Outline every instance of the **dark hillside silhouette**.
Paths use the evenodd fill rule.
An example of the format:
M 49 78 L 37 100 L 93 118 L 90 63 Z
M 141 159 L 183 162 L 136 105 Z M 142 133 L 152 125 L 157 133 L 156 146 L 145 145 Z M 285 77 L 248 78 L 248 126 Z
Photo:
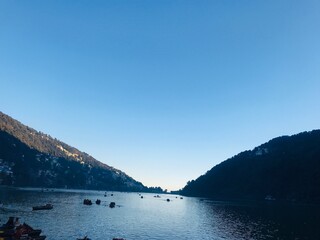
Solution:
M 182 189 L 181 193 L 190 196 L 208 197 L 218 199 L 236 199 L 259 200 L 263 199 L 274 200 L 305 201 L 320 202 L 320 130 L 316 130 L 309 132 L 304 132 L 296 135 L 279 137 L 272 140 L 250 151 L 245 151 L 217 165 L 205 174 L 190 182 Z
M 109 190 L 134 191 L 161 192 L 162 188 L 147 188 L 141 183 L 136 181 L 121 171 L 98 161 L 91 156 L 48 135 L 37 131 L 27 126 L 0 112 L 0 185 L 26 186 L 39 187 L 60 187 Z

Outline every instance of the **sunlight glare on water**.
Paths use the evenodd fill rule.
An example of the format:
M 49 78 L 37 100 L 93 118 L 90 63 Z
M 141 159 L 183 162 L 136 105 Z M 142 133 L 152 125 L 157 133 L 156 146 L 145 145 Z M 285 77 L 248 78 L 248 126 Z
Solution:
M 0 209 L 0 219 L 2 225 L 10 216 L 21 217 L 21 222 L 25 222 L 36 228 L 40 228 L 49 240 L 75 239 L 88 235 L 92 240 L 99 239 L 111 239 L 115 237 L 120 237 L 129 240 L 139 239 L 143 240 L 152 239 L 156 240 L 171 239 L 254 239 L 319 239 L 320 234 L 318 228 L 320 221 L 319 208 L 314 206 L 281 206 L 273 204 L 248 204 L 241 203 L 217 202 L 196 198 L 182 197 L 176 195 L 162 194 L 160 198 L 155 198 L 153 194 L 141 193 L 142 197 L 137 193 L 107 192 L 107 197 L 103 197 L 105 192 L 100 191 L 68 190 L 41 191 L 40 189 L 15 189 L 1 188 L 0 201 L 4 202 L 4 207 Z M 43 205 L 50 202 L 55 207 L 51 210 L 32 211 L 32 206 Z M 90 207 L 83 204 L 83 199 L 91 199 L 93 203 Z M 117 204 L 115 208 L 109 208 L 109 203 L 113 201 Z M 94 204 L 96 199 L 101 199 L 101 205 Z M 169 203 L 166 199 L 170 199 Z

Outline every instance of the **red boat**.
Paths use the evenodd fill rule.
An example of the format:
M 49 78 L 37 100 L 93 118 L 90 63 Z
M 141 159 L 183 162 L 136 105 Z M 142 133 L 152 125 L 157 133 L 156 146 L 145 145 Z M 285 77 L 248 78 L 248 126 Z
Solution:
M 30 226 L 24 223 L 25 224 L 20 224 L 19 222 L 19 218 L 10 217 L 6 224 L 2 225 L 0 228 L 0 239 L 7 240 L 43 240 L 47 237 L 45 236 L 40 236 L 42 230 L 38 229 L 34 229 Z

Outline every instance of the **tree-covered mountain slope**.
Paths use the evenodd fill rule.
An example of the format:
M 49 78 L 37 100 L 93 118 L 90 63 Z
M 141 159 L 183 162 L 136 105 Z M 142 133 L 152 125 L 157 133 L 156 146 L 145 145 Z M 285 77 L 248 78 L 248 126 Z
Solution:
M 320 130 L 316 130 L 309 132 L 304 132 L 296 135 L 279 137 L 257 147 L 250 151 L 245 151 L 215 166 L 205 174 L 187 184 L 181 191 L 182 194 L 190 196 L 210 197 L 216 199 L 227 199 L 260 200 L 265 199 L 274 200 L 307 201 L 320 202 Z
M 144 191 L 161 190 L 156 188 L 149 189 L 141 183 L 136 181 L 121 171 L 100 162 L 89 155 L 56 139 L 22 124 L 7 115 L 0 112 L 0 184 L 19 186 L 50 187 L 62 187 L 92 189 L 117 190 L 128 191 Z

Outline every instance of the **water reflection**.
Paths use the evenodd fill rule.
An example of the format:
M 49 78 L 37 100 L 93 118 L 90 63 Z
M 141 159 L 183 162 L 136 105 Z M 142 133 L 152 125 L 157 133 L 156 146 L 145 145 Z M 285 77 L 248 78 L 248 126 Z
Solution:
M 122 237 L 131 240 L 137 239 L 142 240 L 185 239 L 189 240 L 200 239 L 210 240 L 215 239 L 320 239 L 320 233 L 318 227 L 320 223 L 320 214 L 319 207 L 313 206 L 303 206 L 271 204 L 256 204 L 201 201 L 197 198 L 177 198 L 173 195 L 161 195 L 161 198 L 154 198 L 152 194 L 143 194 L 143 199 L 136 193 L 121 193 L 115 192 L 113 196 L 104 197 L 104 192 L 92 191 L 50 191 L 6 189 L 0 188 L 0 200 L 6 204 L 6 208 L 0 210 L 0 218 L 3 224 L 9 216 L 17 216 L 31 225 L 42 229 L 48 240 L 74 239 L 87 235 L 94 239 L 111 239 L 115 237 Z M 31 207 L 35 205 L 42 205 L 47 203 L 53 204 L 54 208 L 49 211 L 32 211 Z M 82 201 L 86 198 L 93 200 L 93 206 L 85 206 Z M 108 204 L 112 201 L 116 202 L 117 207 L 111 209 Z M 94 203 L 97 198 L 101 199 L 101 206 Z M 171 201 L 167 202 L 168 197 Z
M 211 226 L 211 229 L 222 239 L 320 239 L 320 211 L 319 206 L 305 206 L 288 204 L 266 203 L 239 203 L 213 202 L 207 201 L 202 204 L 203 209 L 202 210 L 207 217 L 205 223 Z

